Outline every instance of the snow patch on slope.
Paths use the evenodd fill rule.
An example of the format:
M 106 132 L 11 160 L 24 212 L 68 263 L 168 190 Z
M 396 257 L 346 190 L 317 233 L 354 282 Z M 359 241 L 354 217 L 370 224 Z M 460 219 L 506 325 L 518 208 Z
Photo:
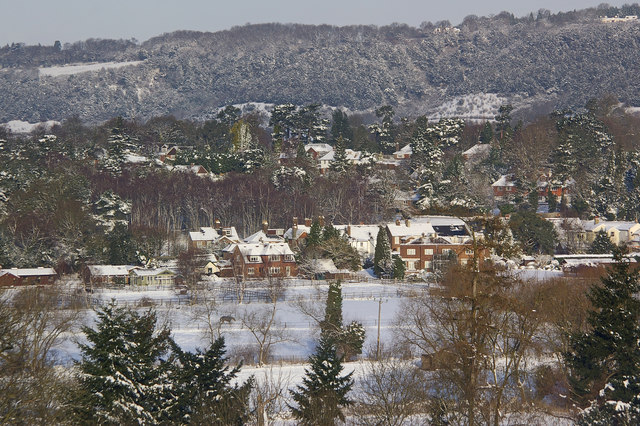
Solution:
M 127 62 L 110 62 L 96 63 L 46 67 L 38 68 L 40 76 L 50 76 L 54 77 L 66 75 L 70 75 L 94 71 L 98 71 L 104 69 L 115 69 L 127 66 L 133 66 L 142 64 L 145 61 L 131 61 Z
M 491 93 L 479 93 L 467 95 L 458 96 L 444 103 L 437 107 L 432 114 L 428 117 L 430 121 L 438 120 L 444 118 L 456 117 L 465 119 L 482 121 L 489 120 L 493 120 L 497 114 L 500 106 L 507 103 L 507 98 Z
M 50 120 L 45 122 L 35 123 L 29 123 L 25 121 L 13 120 L 1 125 L 12 133 L 21 134 L 30 133 L 38 127 L 41 126 L 46 130 L 50 129 L 55 125 L 59 125 L 61 122 Z

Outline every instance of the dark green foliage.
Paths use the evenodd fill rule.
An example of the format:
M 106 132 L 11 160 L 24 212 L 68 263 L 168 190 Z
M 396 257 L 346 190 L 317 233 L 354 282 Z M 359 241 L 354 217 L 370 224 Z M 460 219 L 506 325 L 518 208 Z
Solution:
M 582 424 L 636 424 L 640 419 L 640 348 L 640 302 L 634 295 L 639 291 L 638 270 L 632 270 L 623 250 L 617 248 L 614 252 L 615 262 L 610 268 L 607 275 L 601 279 L 602 283 L 592 287 L 588 297 L 594 309 L 589 313 L 588 322 L 591 330 L 584 332 L 576 332 L 570 336 L 570 350 L 564 354 L 569 370 L 569 380 L 578 402 L 583 406 L 590 402 L 592 406 L 584 413 Z
M 303 379 L 303 384 L 290 391 L 296 406 L 289 405 L 294 417 L 300 425 L 328 426 L 335 425 L 337 420 L 344 421 L 345 417 L 341 409 L 352 404 L 351 400 L 347 398 L 347 394 L 351 389 L 353 385 L 352 373 L 342 375 L 343 365 L 331 340 L 322 335 L 316 351 L 309 359 L 310 367 L 305 370 L 306 375 Z
M 493 130 L 490 122 L 485 122 L 484 126 L 483 127 L 479 138 L 481 143 L 487 144 L 491 143 L 493 139 Z
M 524 211 L 522 212 L 514 213 L 511 217 L 509 225 L 513 233 L 514 238 L 522 243 L 523 249 L 527 254 L 552 254 L 556 245 L 557 235 L 552 223 L 541 218 L 532 211 Z
M 382 277 L 389 274 L 392 266 L 391 249 L 390 243 L 387 235 L 386 228 L 382 226 L 379 226 L 374 255 L 374 274 L 379 277 Z
M 322 335 L 327 337 L 335 343 L 338 339 L 342 331 L 342 300 L 341 283 L 339 281 L 329 283 L 325 312 L 325 319 L 320 324 Z
M 169 421 L 196 424 L 221 425 L 240 425 L 246 423 L 249 412 L 249 394 L 253 385 L 253 378 L 241 384 L 233 384 L 240 370 L 240 365 L 231 369 L 226 365 L 224 337 L 220 337 L 205 351 L 197 349 L 195 353 L 182 351 L 177 345 L 173 344 L 175 368 L 175 380 L 177 384 L 174 392 L 178 396 L 170 412 Z
M 132 264 L 136 263 L 136 250 L 132 235 L 127 226 L 120 223 L 117 223 L 111 232 L 107 234 L 108 262 L 113 265 L 119 265 Z
M 334 143 L 341 137 L 350 142 L 353 138 L 353 133 L 350 126 L 347 114 L 339 109 L 335 109 L 332 114 L 332 124 L 330 133 L 331 135 L 331 141 Z
M 529 207 L 531 211 L 536 212 L 538 208 L 539 203 L 539 199 L 538 195 L 537 188 L 533 187 L 530 191 L 527 197 L 529 205 Z
M 556 212 L 558 209 L 558 201 L 556 195 L 552 193 L 551 189 L 549 188 L 548 187 L 547 193 L 547 197 L 546 197 L 548 205 L 548 212 L 551 213 Z
M 311 225 L 309 233 L 306 240 L 306 244 L 308 248 L 318 247 L 322 241 L 322 228 L 319 223 L 319 222 L 314 220 Z
M 597 232 L 594 239 L 589 248 L 589 253 L 598 254 L 608 254 L 612 253 L 615 248 L 615 244 L 612 242 L 604 229 Z
M 393 275 L 392 275 L 394 279 L 404 279 L 405 271 L 405 265 L 402 259 L 399 255 L 393 255 Z
M 334 158 L 329 167 L 331 171 L 339 173 L 345 172 L 349 168 L 349 164 L 347 159 L 345 143 L 344 138 L 340 136 L 335 142 L 334 151 Z
M 327 224 L 324 228 L 322 232 L 322 241 L 326 241 L 333 238 L 340 238 L 340 232 L 331 224 Z
M 156 314 L 152 310 L 142 314 L 117 306 L 114 301 L 97 311 L 97 321 L 95 328 L 83 327 L 88 343 L 80 345 L 82 359 L 78 364 L 79 374 L 79 390 L 74 399 L 74 406 L 79 422 L 95 422 L 103 424 L 128 424 L 139 423 L 154 424 L 165 415 L 167 408 L 172 404 L 171 387 L 162 358 L 168 352 L 170 345 L 169 329 L 156 330 Z

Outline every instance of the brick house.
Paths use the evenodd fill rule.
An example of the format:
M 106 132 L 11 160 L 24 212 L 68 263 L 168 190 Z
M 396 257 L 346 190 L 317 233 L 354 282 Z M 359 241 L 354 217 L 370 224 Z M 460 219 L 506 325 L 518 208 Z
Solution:
M 262 243 L 243 243 L 235 244 L 232 251 L 225 251 L 225 260 L 229 261 L 230 268 L 221 269 L 221 276 L 232 276 L 246 278 L 295 277 L 298 273 L 297 266 L 293 252 L 287 243 L 283 242 L 266 242 Z
M 473 244 L 470 238 L 461 241 L 455 242 L 456 240 L 449 237 L 435 237 L 437 238 L 420 237 L 399 245 L 398 253 L 404 262 L 407 274 L 417 273 L 419 271 L 424 270 L 431 272 L 438 268 L 438 265 L 453 261 L 461 265 L 465 265 L 472 261 L 474 255 Z M 481 259 L 487 258 L 489 254 L 487 249 L 482 249 L 479 254 Z

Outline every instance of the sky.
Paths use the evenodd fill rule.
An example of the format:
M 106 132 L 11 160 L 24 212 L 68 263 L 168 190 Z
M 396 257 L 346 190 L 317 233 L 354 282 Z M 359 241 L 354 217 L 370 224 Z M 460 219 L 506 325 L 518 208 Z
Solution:
M 2 19 L 0 26 L 0 46 L 14 42 L 51 45 L 57 40 L 65 44 L 90 38 L 111 39 L 136 39 L 141 42 L 158 35 L 177 30 L 218 31 L 240 25 L 271 22 L 340 25 L 362 24 L 385 25 L 398 22 L 418 27 L 422 22 L 448 20 L 454 25 L 458 24 L 468 15 L 488 16 L 508 11 L 517 16 L 523 16 L 542 8 L 554 12 L 596 7 L 603 0 L 530 0 L 526 1 L 500 0 L 439 0 L 241 0 L 99 0 L 0 0 L 0 15 Z M 633 0 L 607 2 L 613 6 L 635 2 Z

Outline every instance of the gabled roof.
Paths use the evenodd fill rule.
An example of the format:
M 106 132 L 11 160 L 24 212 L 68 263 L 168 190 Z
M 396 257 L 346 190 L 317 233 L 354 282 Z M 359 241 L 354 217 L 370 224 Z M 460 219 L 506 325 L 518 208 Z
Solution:
M 488 154 L 491 148 L 491 144 L 477 144 L 462 153 L 463 156 L 471 156 Z
M 597 221 L 593 220 L 584 222 L 584 229 L 588 231 L 593 231 L 598 228 L 602 227 L 606 231 L 610 231 L 611 229 L 615 229 L 619 231 L 628 231 L 639 223 L 632 221 Z
M 136 266 L 128 265 L 86 265 L 92 276 L 124 276 L 129 275 L 131 270 L 137 268 Z
M 333 148 L 331 145 L 324 143 L 310 143 L 305 145 L 304 150 L 308 151 L 312 149 L 318 153 L 323 152 L 328 152 L 333 150 Z
M 260 256 L 283 255 L 295 255 L 287 243 L 283 242 L 279 242 L 277 243 L 262 243 L 258 244 L 248 243 L 239 243 L 236 247 L 245 258 L 252 256 Z
M 270 236 L 267 235 L 261 230 L 257 232 L 244 239 L 244 243 L 251 243 L 274 242 L 281 242 L 284 240 L 276 235 Z
M 376 241 L 379 229 L 379 225 L 336 225 L 334 227 L 342 232 L 347 237 L 347 228 L 350 227 L 350 236 L 348 236 L 349 239 L 355 241 Z
M 169 269 L 165 268 L 159 268 L 157 269 L 133 269 L 130 273 L 131 275 L 142 276 L 148 276 L 169 275 L 175 275 L 175 272 Z
M 399 150 L 393 153 L 394 157 L 396 155 L 411 155 L 412 153 L 412 148 L 410 144 L 407 144 Z
M 217 240 L 220 236 L 214 228 L 210 227 L 201 227 L 199 231 L 189 232 L 189 236 L 192 241 L 213 241 Z
M 515 186 L 515 182 L 513 179 L 513 175 L 502 175 L 498 180 L 491 185 L 492 187 L 501 186 Z
M 16 277 L 39 276 L 52 276 L 57 275 L 56 271 L 52 268 L 41 267 L 39 268 L 18 268 L 4 269 L 0 269 L 0 275 L 10 274 Z
M 235 227 L 231 226 L 232 227 L 224 227 L 222 228 L 222 232 L 219 234 L 221 239 L 223 238 L 227 238 L 229 240 L 236 242 L 240 242 L 240 239 L 238 235 L 237 231 Z
M 293 228 L 289 228 L 284 234 L 283 237 L 287 240 L 297 239 L 302 237 L 306 232 L 307 236 L 310 232 L 310 227 L 308 227 L 304 225 L 298 225 L 297 228 L 297 232 L 294 239 L 293 232 Z
M 405 221 L 401 221 L 399 224 L 393 223 L 387 224 L 387 228 L 392 237 L 398 236 L 399 237 L 419 236 L 423 235 L 428 236 L 433 235 L 436 233 L 431 223 L 413 223 L 409 222 L 409 226 L 408 227 Z

